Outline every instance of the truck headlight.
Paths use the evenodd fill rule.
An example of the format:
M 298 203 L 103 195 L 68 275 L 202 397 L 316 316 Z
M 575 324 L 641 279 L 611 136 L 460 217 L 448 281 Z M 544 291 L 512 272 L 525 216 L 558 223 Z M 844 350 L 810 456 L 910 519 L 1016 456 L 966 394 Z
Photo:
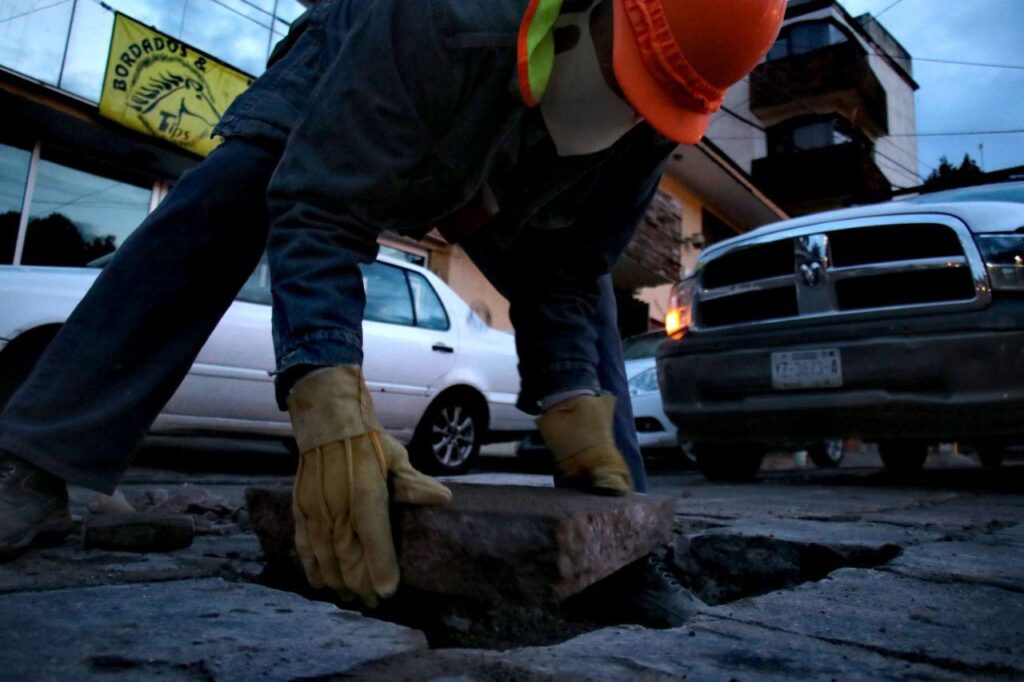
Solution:
M 630 378 L 628 382 L 629 390 L 632 395 L 641 395 L 659 392 L 659 386 L 656 368 L 650 368 Z
M 691 307 L 695 284 L 695 278 L 691 276 L 684 279 L 673 288 L 669 302 L 668 310 L 665 317 L 665 326 L 666 332 L 669 336 L 687 332 L 691 322 Z
M 1006 235 L 988 235 L 976 237 L 994 291 L 1024 291 L 1024 234 L 1010 234 Z

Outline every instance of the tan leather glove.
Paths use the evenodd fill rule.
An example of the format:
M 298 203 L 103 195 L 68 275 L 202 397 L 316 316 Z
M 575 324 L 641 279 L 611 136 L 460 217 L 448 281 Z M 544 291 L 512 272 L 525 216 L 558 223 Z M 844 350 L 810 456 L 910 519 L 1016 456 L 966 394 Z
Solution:
M 294 484 L 293 505 L 296 549 L 311 586 L 333 588 L 344 598 L 356 596 L 369 606 L 376 606 L 380 598 L 394 595 L 399 582 L 399 571 L 391 532 L 387 478 L 392 473 L 396 502 L 439 505 L 450 503 L 451 492 L 438 482 L 412 468 L 405 447 L 382 431 L 359 366 L 347 365 L 313 371 L 295 383 L 288 396 L 289 411 L 301 457 Z
M 584 395 L 569 399 L 548 409 L 537 421 L 541 434 L 555 458 L 555 486 L 582 489 L 603 494 L 623 495 L 633 491 L 632 480 L 624 460 L 614 442 L 613 429 L 614 397 L 609 395 L 596 396 Z

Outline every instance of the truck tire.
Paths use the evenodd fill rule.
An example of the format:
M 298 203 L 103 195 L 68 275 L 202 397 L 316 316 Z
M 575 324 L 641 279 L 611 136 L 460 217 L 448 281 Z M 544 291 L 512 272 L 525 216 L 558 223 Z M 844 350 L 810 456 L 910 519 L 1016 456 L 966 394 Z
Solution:
M 879 454 L 886 470 L 895 477 L 904 478 L 911 476 L 920 472 L 923 468 L 928 455 L 928 443 L 919 441 L 882 441 L 878 443 Z
M 693 450 L 697 467 L 708 480 L 726 482 L 749 482 L 755 480 L 765 454 L 765 447 L 757 444 L 725 444 L 693 443 Z

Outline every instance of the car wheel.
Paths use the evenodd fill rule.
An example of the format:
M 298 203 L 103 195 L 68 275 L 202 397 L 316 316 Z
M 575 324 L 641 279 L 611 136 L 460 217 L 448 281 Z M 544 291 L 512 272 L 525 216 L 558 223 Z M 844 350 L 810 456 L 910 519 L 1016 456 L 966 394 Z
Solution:
M 56 332 L 56 328 L 41 328 L 26 333 L 13 340 L 0 355 L 0 411 L 27 378 Z
M 844 458 L 845 454 L 845 441 L 840 439 L 831 439 L 815 443 L 807 448 L 808 455 L 816 467 L 825 469 L 838 467 Z
M 1006 454 L 1006 446 L 1000 443 L 984 443 L 978 446 L 978 454 L 981 465 L 987 468 L 997 468 L 1001 466 Z
M 439 397 L 428 408 L 416 429 L 409 449 L 417 467 L 430 473 L 447 475 L 460 474 L 468 470 L 478 456 L 484 438 L 485 428 L 483 411 L 467 394 L 458 393 Z
M 878 444 L 880 457 L 886 470 L 891 474 L 898 477 L 906 477 L 918 473 L 923 469 L 928 453 L 928 443 L 918 441 L 883 441 Z
M 735 482 L 747 482 L 755 479 L 765 454 L 765 447 L 754 444 L 722 444 L 694 443 L 693 450 L 697 467 L 706 478 L 712 481 Z

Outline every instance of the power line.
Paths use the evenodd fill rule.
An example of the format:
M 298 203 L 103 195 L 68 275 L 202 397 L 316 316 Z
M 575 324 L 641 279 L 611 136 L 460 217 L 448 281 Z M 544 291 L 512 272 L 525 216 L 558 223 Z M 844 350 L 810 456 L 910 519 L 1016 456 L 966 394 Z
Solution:
M 879 12 L 871 16 L 869 20 L 862 25 L 865 27 L 871 23 L 877 22 L 878 18 L 904 1 L 902 0 L 896 0 L 889 5 Z
M 890 134 L 886 137 L 925 137 L 966 136 L 989 135 L 997 135 L 1020 134 L 1024 133 L 1024 129 L 1011 129 L 1009 130 L 992 130 L 970 131 L 935 132 L 919 133 L 902 133 Z
M 890 133 L 883 136 L 880 139 L 895 137 L 905 138 L 916 137 L 947 137 L 992 135 L 1024 134 L 1024 129 L 1013 129 L 1011 130 L 987 130 L 965 131 L 932 132 L 918 133 Z M 762 138 L 754 136 L 720 136 L 715 139 L 724 140 L 758 140 Z M 739 118 L 749 125 L 754 125 L 745 119 Z
M 771 87 L 785 96 L 793 102 L 812 114 L 819 115 L 822 113 L 816 111 L 779 84 L 774 84 L 772 78 L 766 77 L 762 80 Z M 898 168 L 911 174 L 920 181 L 921 176 L 918 170 L 912 169 L 900 162 L 879 150 L 876 145 L 874 149 L 875 155 L 890 162 Z M 755 126 L 762 131 L 766 131 L 763 126 Z M 930 169 L 935 170 L 931 165 L 923 164 Z M 918 163 L 923 163 L 919 159 Z
M 982 62 L 972 62 L 946 59 L 932 58 L 926 58 L 911 56 L 911 60 L 915 61 L 953 65 L 1018 70 L 1024 70 L 1024 65 L 1014 64 L 988 63 Z M 895 59 L 900 59 L 884 53 L 874 53 L 875 56 L 888 57 Z

